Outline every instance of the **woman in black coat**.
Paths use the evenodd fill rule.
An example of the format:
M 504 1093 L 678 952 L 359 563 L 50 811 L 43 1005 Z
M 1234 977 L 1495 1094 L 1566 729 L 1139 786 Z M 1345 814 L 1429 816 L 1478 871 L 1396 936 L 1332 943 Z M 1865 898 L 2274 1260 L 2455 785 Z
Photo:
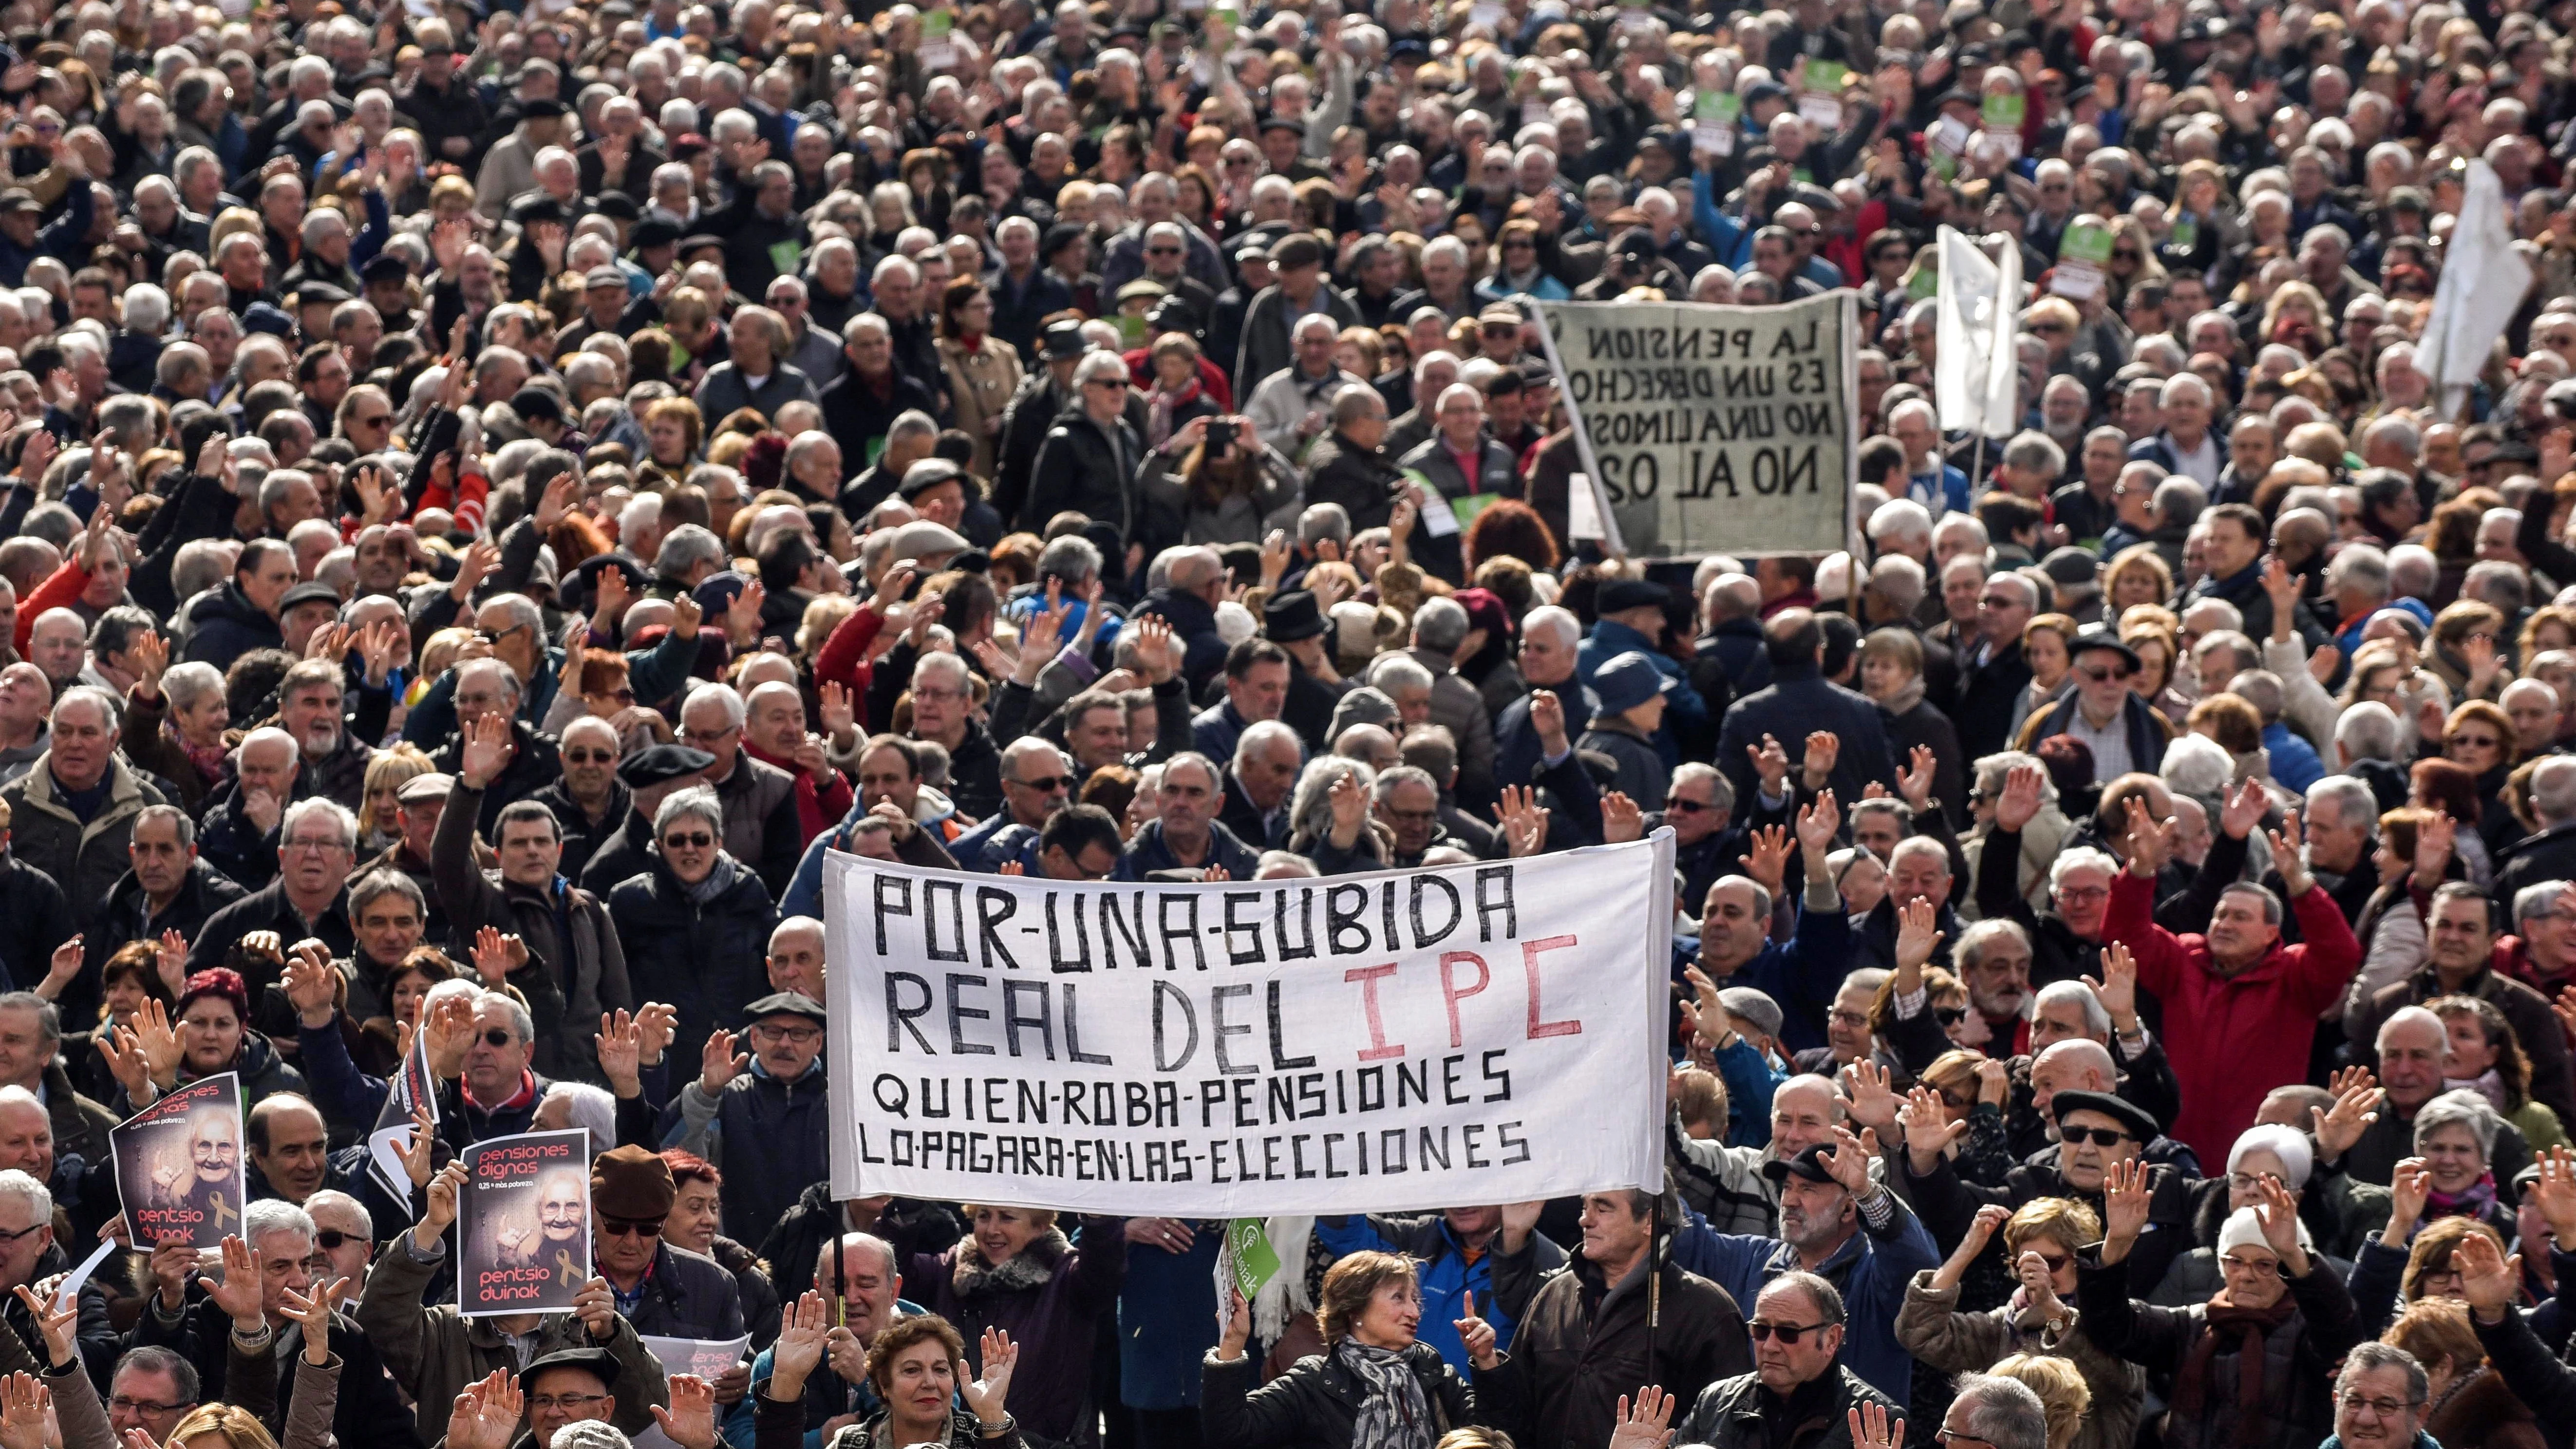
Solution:
M 1238 1294 L 1227 1329 L 1204 1363 L 1201 1410 L 1205 1440 L 1234 1449 L 1432 1449 L 1441 1436 L 1460 1425 L 1516 1423 L 1512 1405 L 1492 1401 L 1507 1390 L 1491 1326 L 1478 1317 L 1458 1321 L 1476 1373 L 1474 1387 L 1416 1335 L 1421 1310 L 1419 1285 L 1411 1259 L 1368 1250 L 1344 1256 L 1325 1274 L 1316 1316 L 1328 1351 L 1305 1357 L 1267 1385 L 1259 1385 L 1260 1361 L 1245 1352 L 1252 1326 L 1252 1308 Z
M 1864 693 L 1879 707 L 1890 749 L 1901 770 L 1909 766 L 1913 749 L 1928 746 L 1934 761 L 1932 796 L 1949 818 L 1953 829 L 1965 829 L 1969 816 L 1964 763 L 1954 722 L 1925 698 L 1923 648 L 1919 638 L 1904 628 L 1890 626 L 1873 631 L 1860 644 L 1860 679 Z
M 619 939 L 628 944 L 629 979 L 638 999 L 668 1003 L 678 1010 L 678 1042 L 703 1042 L 714 1028 L 740 1029 L 744 1005 L 768 994 L 766 959 L 768 937 L 778 918 L 768 891 L 756 873 L 725 852 L 722 803 L 712 789 L 700 785 L 665 798 L 655 815 L 651 867 L 619 884 L 609 895 L 608 910 Z

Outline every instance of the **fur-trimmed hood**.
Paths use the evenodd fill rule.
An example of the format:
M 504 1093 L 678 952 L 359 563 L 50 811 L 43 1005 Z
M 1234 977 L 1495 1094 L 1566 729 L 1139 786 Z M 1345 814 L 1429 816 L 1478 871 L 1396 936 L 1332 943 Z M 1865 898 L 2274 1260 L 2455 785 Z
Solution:
M 1073 1247 L 1060 1229 L 1051 1226 L 1017 1255 L 997 1267 L 988 1262 L 972 1232 L 959 1239 L 953 1273 L 955 1291 L 962 1300 L 1034 1290 L 1049 1283 Z

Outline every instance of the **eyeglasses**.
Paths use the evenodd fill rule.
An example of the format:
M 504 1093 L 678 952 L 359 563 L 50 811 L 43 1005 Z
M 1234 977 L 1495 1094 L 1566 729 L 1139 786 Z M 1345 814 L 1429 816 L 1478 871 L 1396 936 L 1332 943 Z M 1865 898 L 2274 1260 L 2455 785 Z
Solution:
M 754 1039 L 771 1044 L 785 1042 L 800 1046 L 810 1045 L 821 1037 L 822 1029 L 811 1027 L 786 1027 L 761 1023 L 752 1025 L 750 1032 Z
M 317 1229 L 315 1236 L 316 1245 L 326 1252 L 334 1252 L 355 1239 L 359 1236 L 339 1230 Z
M 1829 1013 L 1829 1020 L 1832 1024 L 1853 1029 L 1865 1029 L 1869 1024 L 1869 1016 L 1865 1013 L 1847 1010 L 1836 1010 Z
M 1935 1441 L 1946 1446 L 1955 1441 L 1962 1441 L 1970 1443 L 1991 1445 L 1993 1441 L 1977 1436 L 1951 1431 L 1945 1427 L 1935 1432 Z
M 1679 797 L 1667 800 L 1665 808 L 1668 813 L 1693 814 L 1715 808 L 1710 804 Z
M 2497 748 L 2501 742 L 2495 735 L 2454 734 L 2446 743 L 2452 746 L 2462 746 L 2472 748 Z
M 683 738 L 694 743 L 712 743 L 738 731 L 740 726 L 729 725 L 713 731 L 684 728 L 681 732 Z
M 1025 781 L 1006 781 L 1006 783 L 1041 794 L 1050 794 L 1069 788 L 1074 778 L 1068 775 L 1053 775 Z
M 509 1047 L 515 1043 L 516 1039 L 510 1031 L 504 1028 L 495 1027 L 483 1031 L 480 1038 L 483 1043 L 496 1049 Z
M 1784 1345 L 1795 1346 L 1803 1335 L 1839 1325 L 1831 1323 L 1822 1323 L 1803 1325 L 1789 1325 L 1773 1324 L 1756 1320 L 1746 1325 L 1754 1342 L 1767 1342 L 1776 1337 Z
M 2052 1274 L 2061 1271 L 2074 1260 L 2068 1255 L 2054 1255 L 2032 1248 L 2030 1252 L 2039 1257 L 2044 1267 Z
M 606 750 L 579 750 L 567 749 L 560 752 L 562 759 L 572 763 L 614 763 L 618 758 L 617 752 Z
M 135 1398 L 129 1395 L 118 1394 L 110 1397 L 106 1402 L 112 1410 L 134 1413 L 149 1417 L 161 1417 L 179 1413 L 193 1406 L 189 1402 L 165 1403 Z
M 352 418 L 353 425 L 372 427 L 389 426 L 392 420 L 392 413 L 359 416 Z
M 50 1221 L 40 1221 L 25 1228 L 13 1231 L 0 1230 L 0 1244 L 9 1244 L 17 1242 L 32 1234 L 51 1226 Z
M 2338 1395 L 2338 1403 L 2344 1410 L 2359 1411 L 2364 1409 L 2381 1418 L 2395 1417 L 2421 1404 L 2422 1400 L 2369 1399 L 2355 1391 L 2346 1391 Z
M 1934 1008 L 1933 1013 L 1937 1022 L 1945 1028 L 1957 1025 L 1964 1020 L 1967 1011 L 1963 1008 L 1951 1007 Z
M 564 1395 L 541 1395 L 532 1397 L 529 1401 L 531 1409 L 540 1412 L 577 1412 L 588 1405 L 605 1401 L 608 1395 L 596 1395 L 568 1394 Z
M 2015 596 L 1987 594 L 1981 596 L 1978 601 L 1981 607 L 1999 609 L 2008 609 L 2022 607 L 2022 600 Z
M 2089 1142 L 2095 1146 L 2107 1148 L 2138 1140 L 2134 1135 L 2118 1129 L 2099 1127 L 2060 1127 L 2061 1143 L 2070 1147 Z
M 475 638 L 491 644 L 497 644 L 514 634 L 532 627 L 523 624 L 496 630 L 479 628 L 475 629 Z
M 1175 246 L 1150 246 L 1145 249 L 1145 254 L 1152 256 L 1173 256 L 1182 254 L 1182 249 Z
M 649 1239 L 659 1237 L 663 1230 L 663 1219 L 627 1219 L 601 1215 L 598 1220 L 603 1235 L 612 1238 L 634 1235 Z
M 316 853 L 327 853 L 351 848 L 339 838 L 292 837 L 281 841 L 280 851 L 296 851 Z
M 697 832 L 677 833 L 663 837 L 661 842 L 665 849 L 676 850 L 684 849 L 695 850 L 706 849 L 714 844 L 714 838 L 710 832 L 698 831 Z

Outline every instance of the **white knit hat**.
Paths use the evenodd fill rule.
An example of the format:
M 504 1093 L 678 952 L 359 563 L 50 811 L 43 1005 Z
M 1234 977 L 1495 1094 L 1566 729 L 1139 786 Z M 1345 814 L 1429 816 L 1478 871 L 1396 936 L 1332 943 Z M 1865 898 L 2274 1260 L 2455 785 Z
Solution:
M 2217 1252 L 2222 1259 L 2237 1247 L 2250 1247 L 2277 1259 L 2278 1254 L 2264 1235 L 2256 1210 L 2249 1207 L 2236 1210 L 2226 1219 L 2218 1239 Z

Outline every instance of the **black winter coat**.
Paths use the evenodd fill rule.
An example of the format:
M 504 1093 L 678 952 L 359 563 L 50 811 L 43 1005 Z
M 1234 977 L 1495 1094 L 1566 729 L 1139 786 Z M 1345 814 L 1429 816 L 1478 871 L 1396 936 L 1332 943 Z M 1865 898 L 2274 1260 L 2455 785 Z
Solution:
M 0 853 L 0 968 L 10 990 L 31 989 L 47 975 L 52 951 L 76 932 L 68 898 L 53 877 L 8 855 Z M 102 961 L 115 947 L 97 953 Z M 77 1024 L 86 1024 L 87 1018 L 74 1018 Z
M 738 865 L 736 879 L 711 902 L 697 904 L 657 852 L 649 869 L 616 887 L 608 899 L 609 915 L 628 951 L 628 978 L 636 1000 L 669 1003 L 678 1010 L 678 1040 L 703 1042 L 717 1026 L 739 1031 L 744 1027 L 743 1007 L 769 993 L 765 959 L 768 937 L 778 918 L 768 891 L 754 872 Z
M 227 582 L 189 609 L 190 627 L 184 658 L 187 662 L 206 662 L 223 671 L 244 654 L 259 648 L 282 648 L 285 642 L 277 619 L 253 605 L 235 582 Z
M 1381 453 L 1364 449 L 1337 431 L 1318 441 L 1307 455 L 1306 505 L 1328 502 L 1340 504 L 1349 516 L 1353 534 L 1388 525 L 1397 493 L 1404 481 L 1401 471 Z
M 1056 415 L 1033 457 L 1026 499 L 1016 526 L 1036 531 L 1059 512 L 1076 511 L 1116 529 L 1122 539 L 1147 544 L 1149 556 L 1154 544 L 1139 535 L 1144 513 L 1135 475 L 1146 453 L 1140 439 L 1122 418 L 1109 426 L 1119 434 L 1114 448 L 1109 433 L 1076 403 Z
M 1351 1449 L 1358 1413 L 1367 1396 L 1366 1384 L 1332 1352 L 1307 1356 L 1267 1384 L 1259 1384 L 1261 1361 L 1247 1354 L 1231 1361 L 1218 1360 L 1213 1349 L 1203 1362 L 1201 1413 L 1205 1441 L 1235 1449 Z M 1517 1422 L 1521 1415 L 1517 1403 L 1507 1402 L 1507 1374 L 1482 1374 L 1473 1388 L 1430 1345 L 1418 1341 L 1404 1352 L 1405 1363 L 1418 1378 L 1434 1419 L 1430 1432 L 1435 1439 L 1458 1426 Z

